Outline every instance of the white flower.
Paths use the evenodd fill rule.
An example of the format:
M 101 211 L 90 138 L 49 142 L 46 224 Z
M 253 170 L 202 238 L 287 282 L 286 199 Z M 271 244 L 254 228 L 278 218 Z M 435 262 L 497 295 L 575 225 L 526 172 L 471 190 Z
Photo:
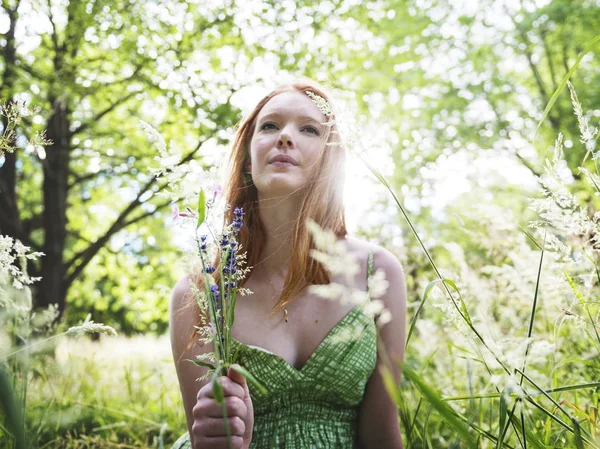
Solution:
M 346 289 L 343 285 L 335 283 L 328 283 L 330 284 L 314 285 L 309 286 L 308 290 L 310 294 L 313 294 L 325 299 L 334 300 L 339 300 L 344 298 L 346 293 Z
M 140 119 L 140 125 L 142 129 L 146 134 L 147 138 L 149 142 L 154 144 L 154 145 L 162 156 L 166 156 L 168 154 L 167 151 L 166 144 L 162 136 L 156 129 L 146 122 Z
M 375 316 L 380 314 L 384 309 L 384 305 L 383 301 L 379 300 L 372 300 L 370 301 L 364 305 L 363 310 L 367 316 Z
M 385 279 L 385 271 L 381 268 L 376 270 L 374 274 L 369 278 L 368 283 L 368 288 L 369 294 L 371 298 L 379 298 L 385 294 L 389 286 L 389 282 Z
M 392 318 L 391 312 L 389 310 L 385 309 L 384 309 L 379 316 L 376 321 L 377 326 L 380 327 L 390 322 Z
M 311 250 L 310 255 L 316 260 L 321 263 L 328 272 L 333 276 L 344 275 L 349 282 L 352 282 L 354 278 L 360 271 L 360 266 L 355 256 L 351 255 L 348 251 L 344 242 L 338 240 L 334 233 L 330 230 L 324 230 L 310 218 L 307 222 L 307 227 L 313 239 L 316 249 Z
M 78 326 L 71 327 L 66 331 L 66 335 L 78 337 L 87 333 L 100 333 L 102 334 L 116 336 L 117 334 L 116 330 L 110 326 L 105 325 L 101 323 L 95 323 L 90 319 L 92 314 L 88 314 L 86 318 L 82 324 Z
M 333 117 L 334 113 L 330 103 L 322 97 L 310 91 L 304 91 L 313 101 L 319 110 L 327 117 Z

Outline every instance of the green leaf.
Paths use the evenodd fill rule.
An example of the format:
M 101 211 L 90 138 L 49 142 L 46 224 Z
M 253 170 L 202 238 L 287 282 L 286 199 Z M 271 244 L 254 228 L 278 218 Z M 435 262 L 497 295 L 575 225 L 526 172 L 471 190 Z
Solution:
M 405 364 L 403 368 L 403 373 L 406 378 L 415 385 L 420 392 L 436 410 L 441 416 L 452 430 L 468 443 L 467 447 L 475 447 L 476 443 L 473 437 L 469 432 L 469 430 L 457 416 L 459 414 L 444 401 L 440 397 L 429 385 L 422 381 L 419 375 Z
M 429 283 L 426 288 L 424 292 L 422 301 L 420 302 L 419 306 L 412 319 L 410 325 L 408 335 L 406 341 L 406 347 L 407 347 L 413 333 L 417 321 L 421 311 L 424 306 L 426 301 L 428 298 L 430 293 L 433 288 L 440 280 L 434 280 Z
M 249 371 L 242 367 L 238 365 L 234 367 L 232 367 L 235 371 L 239 373 L 246 378 L 247 382 L 248 381 L 263 394 L 267 394 L 267 390 L 266 389 Z
M 390 396 L 399 408 L 402 404 L 401 395 L 397 384 L 389 368 L 385 364 L 381 364 L 379 368 L 385 387 L 387 391 Z
M 498 449 L 502 448 L 504 441 L 508 428 L 509 421 L 507 420 L 508 414 L 508 403 L 510 398 L 510 394 L 512 389 L 509 387 L 504 388 L 500 397 L 499 412 L 499 426 L 500 432 L 499 437 L 497 441 L 496 448 Z
M 466 304 L 463 299 L 459 289 L 453 281 L 449 279 L 443 279 L 443 282 L 448 285 L 457 292 L 459 296 L 460 308 L 461 312 L 463 313 L 464 317 L 468 324 L 472 324 L 472 321 L 469 314 L 467 309 Z
M 570 419 L 572 420 L 574 431 L 574 438 L 576 449 L 584 449 L 584 445 L 581 434 L 581 429 L 578 420 L 574 418 Z
M 563 78 L 554 92 L 549 102 L 544 111 L 543 115 L 538 124 L 535 131 L 534 138 L 542 123 L 552 108 L 558 97 L 564 88 L 567 82 L 570 78 L 579 65 L 583 58 L 600 39 L 600 35 L 597 35 L 586 47 L 583 51 L 578 57 L 574 64 Z
M 563 272 L 568 282 L 576 297 L 579 301 L 581 305 L 585 306 L 586 302 L 585 298 L 583 296 L 579 290 L 577 286 L 573 280 L 568 274 L 565 269 Z
M 197 210 L 198 214 L 197 228 L 201 226 L 205 219 L 206 213 L 206 199 L 205 194 L 203 190 L 200 190 L 200 192 L 198 202 L 198 206 Z
M 218 371 L 214 371 L 216 372 L 213 374 L 211 382 L 213 394 L 216 402 L 221 405 L 224 401 L 224 391 L 222 387 L 222 386 L 218 380 Z
M 200 366 L 208 368 L 212 370 L 215 370 L 215 366 L 212 364 L 198 360 L 189 360 L 193 363 L 198 366 Z
M 521 226 L 519 224 L 519 229 L 523 232 L 536 247 L 539 251 L 540 250 L 543 248 L 541 246 L 536 240 L 531 233 L 530 233 Z

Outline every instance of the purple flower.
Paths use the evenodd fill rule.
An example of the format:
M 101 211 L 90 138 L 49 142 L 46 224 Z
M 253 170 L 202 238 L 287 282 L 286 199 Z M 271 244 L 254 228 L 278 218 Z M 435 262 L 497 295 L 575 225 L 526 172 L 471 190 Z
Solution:
M 224 248 L 229 245 L 229 241 L 228 237 L 229 236 L 223 235 L 220 241 L 220 244 L 222 248 Z
M 234 234 L 237 234 L 242 226 L 243 226 L 243 219 L 244 213 L 243 208 L 235 208 L 234 211 L 234 219 L 232 223 L 234 230 L 233 229 Z

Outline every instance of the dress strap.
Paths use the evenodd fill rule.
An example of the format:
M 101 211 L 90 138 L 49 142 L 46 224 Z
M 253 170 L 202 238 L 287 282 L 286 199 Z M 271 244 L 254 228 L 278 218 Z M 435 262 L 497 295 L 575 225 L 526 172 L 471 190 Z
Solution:
M 373 270 L 373 250 L 371 250 L 368 255 L 367 274 L 367 283 L 370 278 L 372 274 Z

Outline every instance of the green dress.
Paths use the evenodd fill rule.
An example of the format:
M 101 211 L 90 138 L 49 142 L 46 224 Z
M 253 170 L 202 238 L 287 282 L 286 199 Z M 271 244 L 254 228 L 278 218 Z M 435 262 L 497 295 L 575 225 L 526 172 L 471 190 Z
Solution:
M 238 362 L 252 373 L 268 390 L 267 394 L 263 394 L 249 385 L 254 411 L 254 427 L 250 449 L 270 449 L 274 448 L 297 449 L 349 449 L 355 446 L 358 413 L 366 385 L 376 365 L 376 328 L 373 319 L 366 316 L 359 307 L 355 307 L 332 329 L 301 369 L 296 369 L 281 357 L 262 348 L 246 345 L 234 340 L 234 350 L 239 347 Z M 191 448 L 187 432 L 174 444 L 173 449 Z M 369 274 L 372 266 L 372 255 L 369 259 Z

